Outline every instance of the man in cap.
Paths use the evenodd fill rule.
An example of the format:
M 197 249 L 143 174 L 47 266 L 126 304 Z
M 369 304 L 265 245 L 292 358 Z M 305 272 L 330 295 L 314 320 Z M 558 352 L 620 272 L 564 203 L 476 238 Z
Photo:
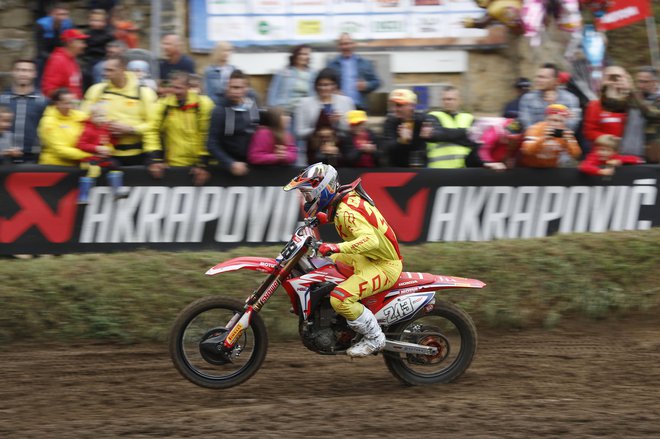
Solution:
M 61 33 L 61 38 L 64 43 L 64 47 L 57 47 L 47 60 L 42 81 L 42 90 L 45 96 L 50 96 L 56 89 L 63 88 L 67 88 L 75 95 L 77 99 L 81 99 L 83 95 L 82 88 L 82 79 L 81 70 L 77 58 L 85 51 L 87 35 L 76 29 L 67 29 Z
M 433 141 L 434 129 L 439 129 L 438 123 L 436 119 L 421 112 L 416 111 L 417 96 L 409 89 L 397 89 L 390 92 L 389 99 L 391 110 L 384 123 L 383 134 L 383 146 L 389 155 L 390 165 L 398 167 L 424 167 L 426 162 L 426 141 Z
M 527 78 L 521 77 L 516 80 L 514 87 L 517 91 L 518 95 L 516 98 L 506 104 L 503 110 L 502 116 L 506 118 L 513 119 L 517 119 L 519 112 L 519 106 L 520 100 L 524 94 L 530 91 L 531 85 L 531 81 Z

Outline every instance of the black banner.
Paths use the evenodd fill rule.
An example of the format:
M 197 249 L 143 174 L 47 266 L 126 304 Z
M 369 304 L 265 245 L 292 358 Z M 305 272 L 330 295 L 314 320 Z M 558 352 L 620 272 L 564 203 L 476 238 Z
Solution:
M 280 189 L 298 172 L 295 168 L 257 169 L 240 178 L 217 171 L 207 186 L 194 187 L 187 168 L 170 169 L 163 180 L 153 180 L 143 168 L 128 168 L 125 172 L 125 184 L 131 190 L 127 199 L 115 200 L 103 176 L 92 191 L 87 206 L 77 205 L 77 182 L 81 172 L 73 168 L 33 166 L 0 167 L 0 254 L 24 254 L 119 251 L 140 248 L 171 250 L 190 249 L 225 249 L 231 246 L 280 243 L 288 240 L 301 216 L 298 193 L 286 193 Z M 389 169 L 339 169 L 341 183 L 349 183 L 358 177 L 396 233 L 400 242 L 465 241 L 539 237 L 559 233 L 646 229 L 660 225 L 658 198 L 660 166 L 640 165 L 619 168 L 611 179 L 584 175 L 573 169 L 515 169 L 500 173 L 483 169 L 437 170 Z M 325 240 L 336 241 L 337 237 L 332 226 L 322 228 Z

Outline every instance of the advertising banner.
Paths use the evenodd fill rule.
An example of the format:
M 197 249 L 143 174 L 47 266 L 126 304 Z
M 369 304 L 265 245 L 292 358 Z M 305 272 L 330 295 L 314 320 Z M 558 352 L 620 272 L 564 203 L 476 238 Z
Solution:
M 626 26 L 635 23 L 644 19 L 652 14 L 651 5 L 651 0 L 612 0 L 607 10 L 607 13 L 600 18 L 596 20 L 598 30 L 605 31 L 611 30 Z
M 419 40 L 419 45 L 440 44 L 482 45 L 504 44 L 502 35 L 491 35 L 489 30 L 464 28 L 463 19 L 481 16 L 485 11 L 473 0 L 242 0 L 191 0 L 189 4 L 190 42 L 192 50 L 209 51 L 219 41 L 228 41 L 238 47 L 295 45 L 303 43 L 333 42 L 341 32 L 350 32 L 356 40 L 380 42 L 389 41 L 395 46 L 408 39 Z
M 25 254 L 121 251 L 142 248 L 170 250 L 189 249 L 225 249 L 232 246 L 273 244 L 287 241 L 301 218 L 300 201 L 297 192 L 283 192 L 282 187 L 297 173 L 297 169 L 252 170 L 247 177 L 238 178 L 216 174 L 207 186 L 193 187 L 187 168 L 170 169 L 164 180 L 153 180 L 144 169 L 126 169 L 126 183 L 131 192 L 127 199 L 114 200 L 102 176 L 91 192 L 88 205 L 77 205 L 77 182 L 81 171 L 68 168 L 26 166 L 20 168 L 0 167 L 0 254 Z M 480 169 L 442 170 L 381 169 L 377 170 L 339 169 L 341 183 L 349 183 L 358 177 L 403 244 L 448 241 L 481 241 L 540 237 L 561 233 L 648 229 L 660 225 L 660 206 L 658 197 L 660 166 L 642 165 L 620 168 L 611 180 L 583 175 L 572 169 L 516 169 L 501 173 Z M 325 240 L 337 241 L 334 227 L 327 225 L 321 229 Z

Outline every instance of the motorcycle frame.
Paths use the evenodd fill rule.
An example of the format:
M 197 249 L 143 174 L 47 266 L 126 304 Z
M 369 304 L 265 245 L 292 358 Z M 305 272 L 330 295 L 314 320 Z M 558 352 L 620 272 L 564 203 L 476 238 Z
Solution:
M 246 300 L 243 315 L 239 318 L 239 314 L 235 315 L 226 326 L 227 329 L 232 328 L 223 342 L 225 349 L 231 349 L 235 345 L 236 341 L 240 336 L 249 326 L 252 313 L 258 313 L 282 283 L 289 275 L 293 269 L 307 253 L 310 247 L 309 243 L 312 237 L 308 234 L 303 238 L 296 240 L 300 232 L 311 225 L 306 222 L 297 229 L 292 238 L 281 254 L 279 260 L 273 269 L 256 290 Z M 295 252 L 292 256 L 286 257 L 286 252 Z

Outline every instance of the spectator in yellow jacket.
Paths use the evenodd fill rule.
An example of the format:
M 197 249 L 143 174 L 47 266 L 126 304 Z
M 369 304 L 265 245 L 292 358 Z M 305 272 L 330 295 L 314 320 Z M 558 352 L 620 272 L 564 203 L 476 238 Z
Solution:
M 88 113 L 93 104 L 102 103 L 105 108 L 111 133 L 118 138 L 114 156 L 122 166 L 145 165 L 145 160 L 143 146 L 143 135 L 147 131 L 150 119 L 157 97 L 156 93 L 148 87 L 140 85 L 134 73 L 126 70 L 127 60 L 124 56 L 106 60 L 103 68 L 104 82 L 92 86 L 87 90 L 82 106 L 82 110 Z
M 78 166 L 81 160 L 91 156 L 91 154 L 81 150 L 76 146 L 84 127 L 84 122 L 87 117 L 85 113 L 75 109 L 76 95 L 64 87 L 54 91 L 51 97 L 52 104 L 47 107 L 38 126 L 38 135 L 41 141 L 42 149 L 39 160 L 39 164 L 47 165 Z
M 155 105 L 149 127 L 144 136 L 144 149 L 147 156 L 148 170 L 154 178 L 162 178 L 166 166 L 185 166 L 192 167 L 191 172 L 195 185 L 203 185 L 210 176 L 206 168 L 209 156 L 206 146 L 210 119 L 214 104 L 209 97 L 201 95 L 190 89 L 190 73 L 178 71 L 172 73 L 169 77 L 169 94 L 159 99 Z

